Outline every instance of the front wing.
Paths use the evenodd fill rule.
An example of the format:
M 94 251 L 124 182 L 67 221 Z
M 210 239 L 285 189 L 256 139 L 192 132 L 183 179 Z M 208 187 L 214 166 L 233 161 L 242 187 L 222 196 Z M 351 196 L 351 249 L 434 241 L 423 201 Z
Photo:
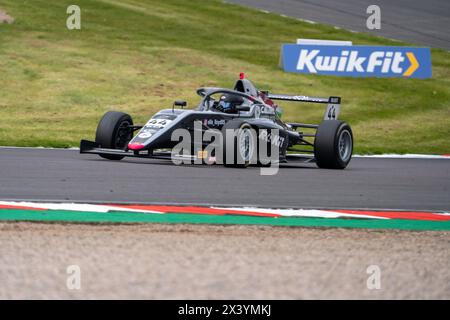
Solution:
M 128 151 L 119 149 L 113 149 L 101 148 L 99 144 L 95 142 L 86 140 L 80 140 L 80 153 L 83 154 L 111 155 L 116 155 L 128 157 L 148 158 L 152 158 L 161 159 L 171 160 L 171 152 L 166 152 L 148 153 L 148 151 L 144 150 L 140 153 L 136 153 L 132 151 Z

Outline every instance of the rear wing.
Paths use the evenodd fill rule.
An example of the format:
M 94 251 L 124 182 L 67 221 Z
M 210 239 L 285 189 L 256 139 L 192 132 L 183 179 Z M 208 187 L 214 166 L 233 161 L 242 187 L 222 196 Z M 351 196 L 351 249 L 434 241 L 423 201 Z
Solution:
M 295 96 L 276 94 L 266 93 L 266 97 L 272 100 L 294 101 L 299 102 L 319 103 L 323 104 L 327 104 L 327 108 L 324 116 L 324 120 L 337 120 L 339 115 L 340 111 L 341 98 L 334 96 L 326 98 L 317 97 L 299 96 Z

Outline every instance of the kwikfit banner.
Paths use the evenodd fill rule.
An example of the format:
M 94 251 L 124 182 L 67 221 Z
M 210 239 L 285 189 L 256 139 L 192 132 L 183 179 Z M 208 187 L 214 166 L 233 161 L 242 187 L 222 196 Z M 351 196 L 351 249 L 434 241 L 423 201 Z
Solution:
M 399 77 L 422 78 L 430 78 L 432 74 L 431 67 L 431 54 L 429 48 L 404 47 L 388 46 L 348 46 L 326 45 L 310 45 L 284 44 L 282 47 L 282 66 L 286 72 L 305 73 L 343 76 L 364 77 Z

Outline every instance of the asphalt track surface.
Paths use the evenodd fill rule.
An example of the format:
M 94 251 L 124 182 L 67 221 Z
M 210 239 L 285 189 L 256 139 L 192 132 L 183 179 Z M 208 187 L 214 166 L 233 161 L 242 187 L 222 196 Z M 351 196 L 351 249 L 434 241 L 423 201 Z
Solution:
M 171 161 L 127 158 L 121 161 L 108 161 L 94 155 L 81 155 L 77 150 L 0 148 L 0 199 L 55 200 L 86 202 L 118 202 L 198 204 L 315 208 L 350 208 L 426 210 L 450 211 L 450 159 L 400 159 L 354 158 L 346 170 L 329 170 L 319 169 L 313 164 L 284 164 L 275 176 L 261 176 L 259 168 L 236 169 L 203 165 L 174 165 Z
M 450 24 L 450 0 L 380 0 L 376 1 L 368 0 L 278 0 L 226 0 L 227 2 L 238 3 L 243 5 L 303 19 L 332 25 L 347 29 L 404 41 L 416 44 L 442 48 L 450 50 L 450 33 L 448 32 Z M 377 4 L 381 10 L 381 30 L 369 30 L 366 26 L 367 15 L 366 10 L 370 4 Z M 297 37 L 302 38 L 301 33 Z

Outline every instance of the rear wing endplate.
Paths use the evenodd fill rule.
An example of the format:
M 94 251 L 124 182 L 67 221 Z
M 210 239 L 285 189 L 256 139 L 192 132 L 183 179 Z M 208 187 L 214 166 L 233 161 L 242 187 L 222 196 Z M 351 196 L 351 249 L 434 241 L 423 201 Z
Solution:
M 295 96 L 275 94 L 267 93 L 266 97 L 272 100 L 278 100 L 300 102 L 319 103 L 323 104 L 327 104 L 327 108 L 324 115 L 324 120 L 337 120 L 340 112 L 341 97 L 335 97 L 337 96 L 325 98 L 319 97 L 299 96 Z

